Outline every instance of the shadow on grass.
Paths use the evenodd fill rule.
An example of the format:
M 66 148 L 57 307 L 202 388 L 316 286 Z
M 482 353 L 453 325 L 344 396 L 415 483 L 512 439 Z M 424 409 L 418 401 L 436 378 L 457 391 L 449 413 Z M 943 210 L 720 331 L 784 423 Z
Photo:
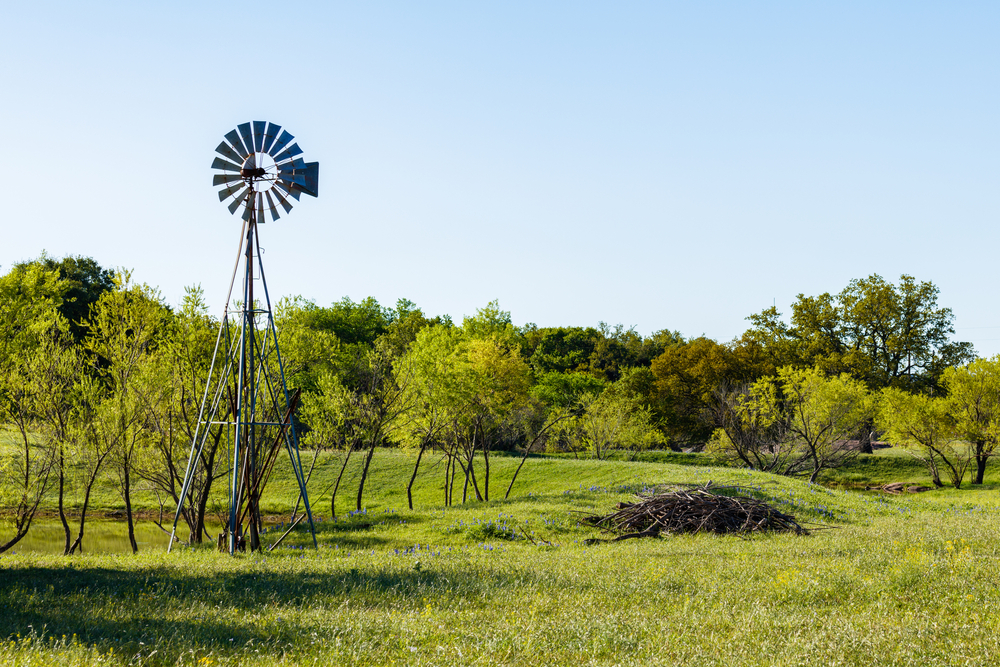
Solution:
M 113 647 L 116 654 L 134 653 L 155 647 L 158 653 L 143 664 L 173 664 L 188 651 L 235 651 L 251 642 L 257 651 L 278 655 L 316 629 L 282 620 L 282 610 L 309 609 L 332 598 L 349 599 L 360 606 L 399 603 L 419 607 L 429 587 L 446 590 L 481 588 L 483 578 L 475 574 L 437 573 L 432 570 L 360 570 L 346 567 L 340 571 L 314 572 L 216 571 L 206 575 L 186 573 L 174 568 L 154 567 L 125 570 L 99 567 L 49 568 L 9 565 L 0 570 L 0 639 L 42 633 L 49 637 L 76 636 L 80 643 L 105 651 Z M 503 580 L 510 576 L 500 572 L 492 577 Z M 511 578 L 507 586 L 524 581 Z M 252 615 L 253 623 L 240 621 Z

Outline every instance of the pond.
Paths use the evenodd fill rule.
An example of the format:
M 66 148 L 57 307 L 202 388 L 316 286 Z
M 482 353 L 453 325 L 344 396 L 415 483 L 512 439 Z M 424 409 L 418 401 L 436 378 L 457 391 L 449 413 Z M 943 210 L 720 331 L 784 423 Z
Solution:
M 131 549 L 128 537 L 127 521 L 121 519 L 96 518 L 87 520 L 82 544 L 85 553 L 129 553 Z M 43 517 L 34 519 L 27 535 L 7 553 L 20 553 L 29 552 L 62 554 L 64 547 L 64 532 L 62 524 L 57 517 Z M 170 536 L 149 520 L 137 520 L 135 524 L 135 536 L 140 551 L 165 551 Z M 6 541 L 14 533 L 9 521 L 0 523 L 0 540 Z M 178 537 L 186 541 L 189 531 L 184 523 L 178 525 Z M 73 540 L 76 536 L 79 518 L 69 521 Z M 208 525 L 209 535 L 216 536 L 221 532 L 221 526 Z

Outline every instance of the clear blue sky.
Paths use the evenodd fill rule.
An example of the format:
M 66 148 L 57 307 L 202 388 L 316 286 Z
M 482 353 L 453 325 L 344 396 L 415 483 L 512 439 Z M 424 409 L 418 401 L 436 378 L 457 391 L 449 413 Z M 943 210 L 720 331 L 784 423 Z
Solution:
M 307 158 L 321 163 L 320 195 L 261 231 L 271 294 L 300 294 L 321 304 L 371 295 L 387 306 L 408 297 L 430 314 L 465 315 L 497 298 L 518 324 L 567 325 L 625 324 L 644 334 L 664 328 L 728 341 L 746 328 L 745 317 L 775 303 L 785 312 L 797 293 L 837 292 L 853 278 L 910 274 L 940 286 L 940 303 L 954 309 L 960 339 L 972 341 L 982 355 L 1000 353 L 1000 320 L 995 293 L 1000 212 L 1000 6 L 995 3 L 847 2 L 840 3 L 502 2 L 93 3 L 9 2 L 0 25 L 0 119 L 3 129 L 1 270 L 42 253 L 89 255 L 108 267 L 126 267 L 178 304 L 185 285 L 201 283 L 215 312 L 221 311 L 239 235 L 239 224 L 218 201 L 208 168 L 223 134 L 247 120 L 273 120 L 295 133 Z

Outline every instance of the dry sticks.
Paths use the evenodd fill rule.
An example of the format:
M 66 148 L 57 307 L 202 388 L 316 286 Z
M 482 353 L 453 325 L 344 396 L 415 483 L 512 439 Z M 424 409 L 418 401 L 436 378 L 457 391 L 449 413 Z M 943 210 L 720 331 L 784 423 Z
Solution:
M 766 531 L 808 533 L 791 515 L 782 513 L 761 500 L 740 494 L 751 490 L 737 486 L 712 487 L 710 482 L 704 486 L 677 487 L 671 492 L 638 495 L 635 503 L 620 503 L 616 512 L 606 515 L 588 515 L 582 521 L 617 535 L 612 541 L 641 537 L 655 537 L 665 533 L 685 532 L 690 533 L 702 532 L 747 534 Z

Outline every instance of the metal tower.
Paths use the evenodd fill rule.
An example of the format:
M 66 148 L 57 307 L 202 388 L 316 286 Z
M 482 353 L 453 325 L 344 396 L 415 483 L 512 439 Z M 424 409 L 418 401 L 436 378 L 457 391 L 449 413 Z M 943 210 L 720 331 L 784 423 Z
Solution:
M 220 202 L 232 198 L 229 209 L 233 214 L 242 207 L 241 245 L 231 282 L 203 397 L 168 548 L 172 548 L 179 519 L 186 503 L 195 510 L 191 485 L 208 438 L 213 435 L 228 445 L 231 455 L 228 522 L 224 541 L 230 554 L 247 549 L 259 550 L 261 525 L 260 499 L 281 450 L 286 449 L 297 481 L 315 545 L 316 537 L 298 446 L 294 415 L 300 394 L 288 392 L 260 251 L 258 226 L 266 221 L 265 212 L 270 213 L 272 221 L 279 219 L 276 203 L 287 213 L 292 209 L 290 199 L 298 200 L 302 194 L 318 197 L 318 163 L 305 163 L 299 156 L 302 152 L 289 133 L 273 123 L 258 121 L 241 125 L 229 133 L 215 151 L 224 157 L 215 159 L 211 167 L 222 172 L 213 177 L 213 185 L 224 186 L 219 192 Z M 241 292 L 235 306 L 232 301 L 236 280 L 242 266 Z

